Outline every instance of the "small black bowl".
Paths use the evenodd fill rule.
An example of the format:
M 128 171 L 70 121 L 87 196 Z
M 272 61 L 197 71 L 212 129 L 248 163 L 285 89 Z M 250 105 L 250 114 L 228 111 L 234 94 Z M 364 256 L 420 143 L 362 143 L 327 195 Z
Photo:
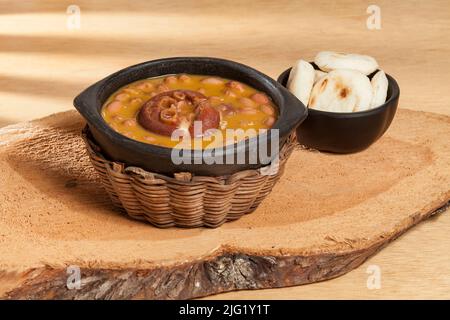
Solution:
M 386 74 L 388 81 L 388 89 L 386 102 L 380 106 L 370 110 L 348 113 L 339 113 L 308 109 L 308 117 L 297 129 L 297 139 L 299 143 L 305 146 L 322 151 L 337 153 L 352 153 L 364 150 L 379 139 L 383 135 L 390 125 L 396 112 L 398 104 L 400 92 L 399 87 L 395 79 Z M 286 86 L 291 68 L 289 68 L 278 77 L 277 81 L 284 86 Z M 313 64 L 316 69 L 318 68 Z
M 87 121 L 90 133 L 105 154 L 110 160 L 119 161 L 131 166 L 137 166 L 152 172 L 171 174 L 179 172 L 190 172 L 196 175 L 218 176 L 229 175 L 242 170 L 255 169 L 265 165 L 276 156 L 290 134 L 307 116 L 307 109 L 295 96 L 273 79 L 254 69 L 239 63 L 222 59 L 202 57 L 176 57 L 149 61 L 123 69 L 103 79 L 89 87 L 77 96 L 74 101 L 74 106 Z M 180 152 L 188 161 L 179 164 L 172 162 L 172 153 L 175 149 L 143 143 L 129 138 L 116 132 L 104 121 L 101 115 L 102 106 L 109 96 L 122 86 L 138 80 L 162 75 L 180 73 L 214 75 L 239 81 L 249 85 L 271 97 L 278 110 L 278 118 L 271 129 L 255 138 L 248 139 L 243 143 L 234 144 L 231 148 L 217 149 L 214 154 L 215 159 L 223 159 L 221 164 L 219 160 L 212 164 L 205 158 L 205 154 L 193 152 Z M 263 161 L 258 156 L 255 162 L 249 158 L 254 156 L 262 143 L 270 150 L 273 145 L 276 152 L 269 152 Z M 278 149 L 271 139 L 273 132 L 278 132 Z M 237 159 L 237 155 L 244 156 L 245 161 L 234 161 L 230 163 L 229 159 Z

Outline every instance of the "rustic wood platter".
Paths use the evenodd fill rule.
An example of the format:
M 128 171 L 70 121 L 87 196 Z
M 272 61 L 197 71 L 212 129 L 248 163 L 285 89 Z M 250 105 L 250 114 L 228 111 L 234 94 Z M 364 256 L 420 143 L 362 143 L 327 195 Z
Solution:
M 296 148 L 287 164 L 285 174 L 269 196 L 255 212 L 217 229 L 158 229 L 146 223 L 132 220 L 113 209 L 108 197 L 99 185 L 98 179 L 89 162 L 80 135 L 84 122 L 76 112 L 59 113 L 49 117 L 0 129 L 0 277 L 0 297 L 7 298 L 119 299 L 124 298 L 169 299 L 198 297 L 235 290 L 281 287 L 310 283 L 334 278 L 351 270 L 410 228 L 448 205 L 450 198 L 450 116 L 400 109 L 391 127 L 383 138 L 366 151 L 350 155 L 334 155 Z M 81 271 L 81 288 L 67 288 L 68 266 L 78 266 Z

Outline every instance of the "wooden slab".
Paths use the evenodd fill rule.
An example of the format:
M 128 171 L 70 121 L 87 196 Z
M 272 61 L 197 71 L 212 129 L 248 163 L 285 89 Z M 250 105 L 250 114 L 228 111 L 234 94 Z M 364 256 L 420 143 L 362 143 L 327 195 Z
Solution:
M 7 298 L 191 298 L 233 290 L 278 287 L 309 283 L 339 276 L 352 269 L 411 227 L 447 205 L 450 198 L 450 117 L 400 109 L 390 129 L 382 139 L 366 151 L 351 155 L 334 155 L 299 149 L 294 152 L 288 163 L 284 177 L 258 210 L 236 222 L 227 224 L 217 229 L 157 229 L 145 223 L 132 220 L 113 210 L 90 165 L 79 136 L 84 121 L 74 112 L 61 113 L 39 120 L 0 128 L 0 296 Z M 68 265 L 80 266 L 82 275 L 81 289 L 66 289 Z

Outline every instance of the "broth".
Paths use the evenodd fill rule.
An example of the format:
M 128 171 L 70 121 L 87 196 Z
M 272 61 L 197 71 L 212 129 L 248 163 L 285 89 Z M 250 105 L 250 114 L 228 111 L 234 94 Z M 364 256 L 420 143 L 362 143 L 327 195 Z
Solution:
M 219 77 L 187 74 L 178 74 L 140 80 L 129 84 L 116 91 L 104 104 L 102 110 L 102 116 L 108 125 L 118 132 L 128 137 L 142 142 L 171 148 L 180 146 L 180 140 L 171 138 L 169 123 L 174 126 L 180 126 L 180 121 L 186 129 L 195 120 L 203 119 L 203 124 L 215 127 L 222 133 L 222 139 L 214 138 L 209 141 L 200 136 L 196 136 L 183 142 L 185 147 L 189 144 L 194 148 L 202 148 L 219 146 L 257 135 L 258 131 L 271 128 L 277 119 L 277 109 L 268 96 L 243 83 Z M 227 129 L 240 129 L 247 131 L 230 138 Z M 156 115 L 157 119 L 148 119 L 152 111 L 152 115 Z M 164 99 L 170 102 L 163 106 Z M 161 108 L 157 111 L 151 108 Z M 149 112 L 144 112 L 145 107 Z

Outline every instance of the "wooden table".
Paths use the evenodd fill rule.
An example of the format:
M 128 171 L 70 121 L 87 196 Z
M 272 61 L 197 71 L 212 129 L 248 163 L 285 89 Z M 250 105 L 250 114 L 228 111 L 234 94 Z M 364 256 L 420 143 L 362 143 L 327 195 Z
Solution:
M 450 57 L 450 3 L 446 1 L 409 2 L 399 1 L 376 1 L 381 13 L 381 29 L 369 29 L 366 23 L 368 2 L 342 1 L 335 3 L 312 1 L 172 1 L 167 3 L 147 1 L 79 1 L 1 1 L 0 9 L 0 126 L 43 116 L 72 108 L 72 98 L 89 84 L 119 69 L 142 61 L 171 56 L 216 56 L 243 62 L 275 77 L 299 58 L 312 59 L 318 50 L 329 50 L 366 53 L 376 57 L 382 68 L 397 79 L 401 88 L 401 107 L 450 115 Z M 326 282 L 290 288 L 228 293 L 211 297 L 232 299 L 261 298 L 297 299 L 306 298 L 450 298 L 450 215 L 440 214 L 415 228 L 355 270 L 342 277 Z M 381 289 L 368 289 L 366 283 L 374 264 L 381 272 Z M 76 24 L 76 8 L 67 10 L 68 6 L 74 3 L 81 9 L 80 29 Z

